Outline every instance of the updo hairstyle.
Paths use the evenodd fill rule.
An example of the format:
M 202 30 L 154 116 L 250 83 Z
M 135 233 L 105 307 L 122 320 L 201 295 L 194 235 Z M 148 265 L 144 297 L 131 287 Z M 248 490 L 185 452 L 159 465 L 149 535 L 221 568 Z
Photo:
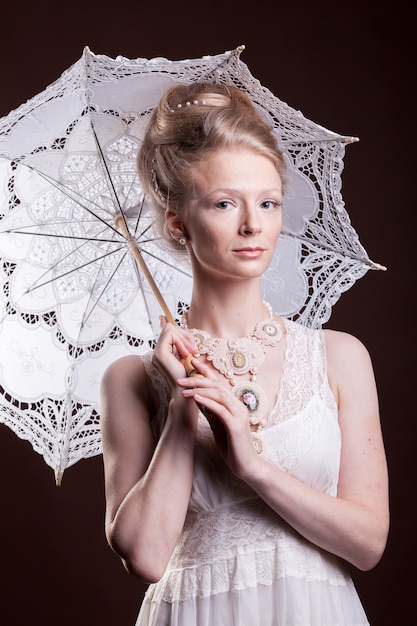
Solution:
M 194 83 L 189 85 L 179 85 L 171 88 L 165 93 L 152 113 L 137 159 L 138 172 L 144 192 L 148 196 L 155 211 L 157 228 L 175 250 L 184 252 L 184 248 L 169 233 L 165 215 L 168 208 L 180 218 L 189 193 L 192 176 L 192 168 L 206 159 L 218 149 L 242 146 L 268 158 L 273 162 L 282 179 L 285 173 L 285 163 L 270 124 L 261 117 L 246 94 L 234 86 L 221 84 Z

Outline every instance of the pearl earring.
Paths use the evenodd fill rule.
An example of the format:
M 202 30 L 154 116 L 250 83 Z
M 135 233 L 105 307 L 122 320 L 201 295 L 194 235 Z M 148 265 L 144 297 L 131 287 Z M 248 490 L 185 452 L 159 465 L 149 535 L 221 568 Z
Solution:
M 181 245 L 185 245 L 187 242 L 187 238 L 184 234 L 179 240 L 179 242 Z

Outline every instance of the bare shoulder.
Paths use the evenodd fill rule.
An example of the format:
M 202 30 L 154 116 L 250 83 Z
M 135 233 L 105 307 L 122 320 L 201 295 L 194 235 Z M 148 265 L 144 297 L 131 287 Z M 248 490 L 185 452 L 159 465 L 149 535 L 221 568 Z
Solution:
M 154 407 L 155 398 L 142 360 L 139 355 L 127 355 L 115 361 L 107 367 L 103 375 L 101 383 L 101 404 L 102 414 L 105 416 L 109 413 L 113 414 L 117 408 L 123 407 L 125 415 L 146 415 L 148 418 Z
M 363 385 L 374 386 L 374 376 L 372 364 L 369 352 L 363 343 L 356 337 L 348 333 L 326 329 L 324 332 L 326 351 L 328 375 L 330 384 L 333 390 L 339 395 L 341 390 L 346 389 L 354 390 L 359 388 Z
M 329 364 L 338 364 L 341 366 L 354 362 L 361 362 L 359 361 L 369 362 L 370 358 L 368 350 L 362 342 L 357 338 L 349 333 L 326 329 L 324 332 L 327 357 Z
M 141 358 L 136 355 L 128 355 L 118 359 L 110 364 L 105 371 L 102 378 L 101 384 L 103 389 L 110 388 L 114 385 L 130 385 L 142 387 L 146 377 L 145 368 Z

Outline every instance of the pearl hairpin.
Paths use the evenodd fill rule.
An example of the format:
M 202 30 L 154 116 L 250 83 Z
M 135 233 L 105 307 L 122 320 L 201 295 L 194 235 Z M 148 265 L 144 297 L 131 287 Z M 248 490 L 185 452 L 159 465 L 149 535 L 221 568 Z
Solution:
M 177 109 L 180 109 L 184 107 L 184 106 L 187 107 L 193 105 L 205 105 L 207 101 L 203 100 L 200 101 L 196 99 L 191 102 L 192 101 L 186 101 L 185 104 L 179 103 L 176 106 Z M 172 108 L 171 111 L 173 112 Z

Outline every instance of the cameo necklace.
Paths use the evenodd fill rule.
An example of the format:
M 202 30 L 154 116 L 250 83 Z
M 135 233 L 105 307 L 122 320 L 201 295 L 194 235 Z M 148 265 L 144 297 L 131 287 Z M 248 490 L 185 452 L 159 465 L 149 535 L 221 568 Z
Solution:
M 256 375 L 264 361 L 267 347 L 275 347 L 283 336 L 281 325 L 273 319 L 272 308 L 268 303 L 264 303 L 268 313 L 268 317 L 257 324 L 250 336 L 233 339 L 212 338 L 208 333 L 200 329 L 188 328 L 187 314 L 183 315 L 181 326 L 193 334 L 198 347 L 199 354 L 206 355 L 207 360 L 230 382 L 235 396 L 248 408 L 249 420 L 250 424 L 258 428 L 265 426 L 267 414 L 267 403 L 265 391 L 256 383 Z M 250 380 L 239 381 L 238 377 L 249 374 Z

